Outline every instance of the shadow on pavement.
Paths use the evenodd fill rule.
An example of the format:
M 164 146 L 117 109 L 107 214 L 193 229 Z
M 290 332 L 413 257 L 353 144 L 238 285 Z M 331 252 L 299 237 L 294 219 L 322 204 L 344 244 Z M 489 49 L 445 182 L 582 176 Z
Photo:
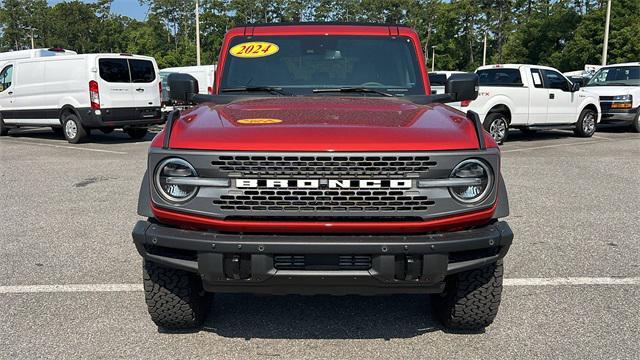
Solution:
M 160 127 L 153 127 L 149 129 L 149 133 L 142 139 L 133 139 L 121 130 L 115 130 L 107 135 L 99 130 L 95 129 L 91 131 L 91 136 L 83 143 L 86 144 L 94 143 L 101 144 L 120 144 L 144 142 L 151 141 L 162 128 Z M 26 128 L 24 129 L 11 129 L 9 133 L 9 138 L 27 138 L 47 140 L 59 140 L 61 145 L 74 145 L 68 143 L 62 134 L 55 133 L 50 128 Z
M 273 339 L 382 339 L 409 338 L 432 332 L 444 331 L 441 324 L 431 314 L 429 297 L 425 295 L 355 296 L 259 296 L 239 294 L 222 294 L 215 296 L 209 317 L 200 331 L 212 332 L 222 337 L 250 339 L 254 338 Z M 159 329 L 165 334 L 175 332 Z

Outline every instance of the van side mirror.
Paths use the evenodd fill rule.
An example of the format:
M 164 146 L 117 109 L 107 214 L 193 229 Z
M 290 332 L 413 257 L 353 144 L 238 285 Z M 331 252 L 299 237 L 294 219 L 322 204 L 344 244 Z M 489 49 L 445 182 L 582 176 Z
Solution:
M 170 100 L 175 103 L 186 104 L 192 103 L 193 96 L 199 94 L 198 81 L 192 76 L 187 74 L 177 73 L 172 73 L 168 75 L 167 81 Z
M 479 78 L 477 74 L 473 73 L 464 73 L 462 74 L 452 74 L 447 80 L 445 86 L 445 93 L 452 99 L 448 102 L 458 102 L 468 100 L 473 100 L 477 99 L 479 90 Z

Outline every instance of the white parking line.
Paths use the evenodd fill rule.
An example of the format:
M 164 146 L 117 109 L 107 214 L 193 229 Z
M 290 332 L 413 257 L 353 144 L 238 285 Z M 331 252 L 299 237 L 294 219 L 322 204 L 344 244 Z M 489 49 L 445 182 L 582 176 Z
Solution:
M 143 290 L 142 284 L 70 284 L 66 285 L 28 285 L 6 286 L 0 286 L 0 294 L 42 293 L 110 292 L 138 292 Z M 640 285 L 640 277 L 561 277 L 557 278 L 513 278 L 504 280 L 504 286 L 583 286 L 606 285 L 620 286 L 629 285 Z
M 110 153 L 113 154 L 126 155 L 126 152 L 114 151 L 110 150 L 96 149 L 80 147 L 61 145 L 48 144 L 34 141 L 22 141 L 16 140 L 10 139 L 12 140 L 2 140 L 9 142 L 25 144 L 43 146 L 53 147 L 58 148 L 63 148 L 75 150 L 80 150 L 94 152 Z
M 521 152 L 526 151 L 543 149 L 550 148 L 563 147 L 574 146 L 594 144 L 607 142 L 612 141 L 609 139 L 607 140 L 587 141 L 583 142 L 573 143 L 569 143 L 557 144 L 541 146 L 534 147 L 518 148 L 520 149 L 501 150 L 502 153 Z

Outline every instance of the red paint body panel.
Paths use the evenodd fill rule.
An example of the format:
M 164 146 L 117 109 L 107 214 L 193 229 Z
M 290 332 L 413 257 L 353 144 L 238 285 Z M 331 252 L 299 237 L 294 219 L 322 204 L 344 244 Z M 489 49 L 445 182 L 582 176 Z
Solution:
M 490 219 L 495 210 L 496 205 L 490 208 L 465 214 L 424 221 L 408 222 L 318 222 L 254 221 L 222 220 L 213 218 L 170 211 L 153 206 L 152 210 L 156 218 L 163 222 L 176 225 L 184 228 L 205 229 L 214 229 L 218 231 L 257 233 L 341 233 L 350 234 L 366 233 L 379 234 L 416 234 L 437 231 L 451 231 L 463 229 L 472 226 L 484 224 Z
M 420 106 L 401 99 L 387 99 L 376 97 L 342 97 L 324 96 L 320 97 L 277 97 L 243 100 L 224 105 L 205 104 L 186 112 L 173 126 L 170 147 L 178 149 L 244 151 L 432 151 L 478 149 L 478 144 L 474 124 L 462 114 L 443 105 Z M 241 124 L 239 120 L 267 118 L 279 121 L 273 124 Z M 153 146 L 161 145 L 161 139 L 156 139 Z

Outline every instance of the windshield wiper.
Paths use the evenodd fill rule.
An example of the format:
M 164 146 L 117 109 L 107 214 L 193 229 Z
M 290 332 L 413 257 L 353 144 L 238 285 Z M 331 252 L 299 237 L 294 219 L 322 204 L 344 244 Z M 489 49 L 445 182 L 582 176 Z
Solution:
M 340 88 L 325 88 L 313 89 L 313 93 L 329 93 L 333 92 L 352 93 L 373 93 L 384 96 L 388 97 L 392 97 L 395 95 L 382 91 L 369 88 L 359 87 L 342 87 Z
M 253 86 L 251 87 L 246 87 L 230 88 L 220 89 L 220 92 L 268 92 L 274 94 L 282 95 L 287 96 L 292 95 L 278 87 L 262 86 Z

